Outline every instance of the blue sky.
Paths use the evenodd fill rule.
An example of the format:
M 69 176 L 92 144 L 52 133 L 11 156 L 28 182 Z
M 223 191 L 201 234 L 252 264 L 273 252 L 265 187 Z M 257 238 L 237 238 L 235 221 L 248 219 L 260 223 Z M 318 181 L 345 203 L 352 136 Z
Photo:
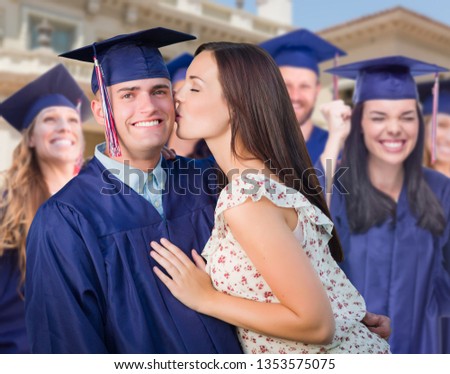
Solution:
M 386 0 L 292 0 L 294 17 L 293 22 L 295 26 L 307 28 L 313 31 L 318 31 L 331 26 L 397 6 L 402 6 L 423 15 L 450 26 L 450 1 L 446 0 L 406 0 L 402 1 Z M 245 0 L 247 10 L 255 14 L 255 6 L 256 0 Z M 224 5 L 234 6 L 236 0 L 211 0 Z

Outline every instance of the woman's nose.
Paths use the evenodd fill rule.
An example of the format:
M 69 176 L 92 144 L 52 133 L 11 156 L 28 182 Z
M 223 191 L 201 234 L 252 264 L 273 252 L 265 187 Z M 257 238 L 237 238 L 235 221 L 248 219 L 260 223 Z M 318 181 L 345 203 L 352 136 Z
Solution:
M 399 121 L 394 119 L 390 121 L 389 120 L 387 127 L 388 132 L 391 134 L 397 135 L 398 134 L 401 132 L 401 125 Z
M 64 132 L 65 131 L 69 131 L 70 127 L 70 125 L 69 120 L 68 120 L 64 118 L 59 118 L 57 122 L 57 130 L 60 131 Z

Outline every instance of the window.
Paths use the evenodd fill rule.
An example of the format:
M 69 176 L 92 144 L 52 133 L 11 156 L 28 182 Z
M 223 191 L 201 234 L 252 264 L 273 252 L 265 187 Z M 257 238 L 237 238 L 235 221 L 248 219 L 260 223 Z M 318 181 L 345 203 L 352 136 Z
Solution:
M 41 46 L 47 46 L 51 48 L 57 53 L 61 53 L 73 49 L 76 45 L 82 33 L 83 20 L 79 18 L 79 15 L 72 15 L 70 9 L 66 11 L 52 12 L 51 10 L 43 9 L 34 5 L 24 5 L 22 9 L 22 19 L 25 21 L 23 31 L 26 35 L 26 47 L 29 49 L 35 49 Z
M 29 24 L 30 40 L 30 49 L 34 49 L 43 45 L 43 38 L 49 37 L 49 46 L 58 53 L 61 53 L 66 51 L 72 49 L 75 39 L 76 28 L 74 26 L 34 16 L 30 16 Z

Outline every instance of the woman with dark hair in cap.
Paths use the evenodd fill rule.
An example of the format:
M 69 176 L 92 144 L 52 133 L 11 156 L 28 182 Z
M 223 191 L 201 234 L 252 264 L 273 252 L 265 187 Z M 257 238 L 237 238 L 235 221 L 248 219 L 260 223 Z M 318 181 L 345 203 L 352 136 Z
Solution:
M 435 134 L 433 134 L 432 118 L 433 100 L 433 96 L 431 95 L 426 98 L 423 103 L 423 111 L 425 123 L 425 134 L 424 165 L 438 171 L 450 178 L 450 91 L 443 90 L 439 92 L 438 99 L 438 112 L 436 115 L 436 127 Z M 433 151 L 435 151 L 435 155 L 433 160 Z
M 154 271 L 180 301 L 197 311 L 236 325 L 239 338 L 245 353 L 390 353 L 387 342 L 369 330 L 363 323 L 366 312 L 364 300 L 348 280 L 336 262 L 342 260 L 342 251 L 305 144 L 302 138 L 291 102 L 278 67 L 266 51 L 253 44 L 217 42 L 200 45 L 188 70 L 186 83 L 176 95 L 178 132 L 184 138 L 204 137 L 219 166 L 230 180 L 220 194 L 215 213 L 215 227 L 208 242 L 201 253 L 209 260 L 206 267 L 200 255 L 193 251 L 194 264 L 182 251 L 165 239 L 160 244 L 152 242 L 152 257 L 168 271 L 169 277 L 156 266 Z
M 81 123 L 90 113 L 89 102 L 80 88 L 62 65 L 58 65 L 14 94 L 0 105 L 0 113 L 12 126 L 24 135 L 14 151 L 12 166 L 1 175 L 2 179 L 0 209 L 0 353 L 28 353 L 28 344 L 25 326 L 23 291 L 22 289 L 25 276 L 25 240 L 34 215 L 41 204 L 65 185 L 79 171 L 84 145 Z
M 329 70 L 334 74 L 356 80 L 353 111 L 341 102 L 326 104 L 322 110 L 329 123 L 330 137 L 319 164 L 334 167 L 341 147 L 343 145 L 341 168 L 336 173 L 330 208 L 344 251 L 344 260 L 341 267 L 365 299 L 369 310 L 390 316 L 392 324 L 392 333 L 389 341 L 393 353 L 442 353 L 441 317 L 450 311 L 450 278 L 445 268 L 450 256 L 450 180 L 438 172 L 422 167 L 425 126 L 418 103 L 417 90 L 413 75 L 436 73 L 447 69 L 401 56 L 392 56 L 345 65 Z M 327 170 L 327 175 L 333 175 L 335 171 Z

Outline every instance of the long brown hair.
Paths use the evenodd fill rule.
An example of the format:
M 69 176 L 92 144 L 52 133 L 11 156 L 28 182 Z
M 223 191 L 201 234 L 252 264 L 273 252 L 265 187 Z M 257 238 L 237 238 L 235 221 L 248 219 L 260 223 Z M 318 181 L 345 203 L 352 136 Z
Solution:
M 364 103 L 358 103 L 352 111 L 351 124 L 351 131 L 344 145 L 341 166 L 348 169 L 348 173 L 344 173 L 341 178 L 349 193 L 346 197 L 347 216 L 351 233 L 364 233 L 373 227 L 381 224 L 390 216 L 395 216 L 397 204 L 392 198 L 374 187 L 368 175 L 367 166 L 369 152 L 363 139 L 362 130 L 362 122 Z M 446 220 L 442 205 L 424 178 L 422 166 L 424 143 L 424 120 L 421 114 L 420 108 L 416 106 L 419 130 L 417 142 L 414 148 L 404 162 L 405 180 L 406 189 L 410 208 L 416 217 L 418 225 L 436 235 L 442 234 L 446 226 Z
M 25 263 L 26 238 L 29 228 L 39 206 L 50 197 L 50 193 L 39 166 L 34 148 L 29 147 L 29 140 L 33 130 L 35 122 L 33 122 L 25 131 L 21 140 L 13 152 L 13 160 L 12 165 L 9 169 L 2 173 L 2 184 L 0 192 L 1 196 L 0 203 L 0 256 L 6 250 L 15 250 L 19 251 L 19 267 L 23 281 L 25 277 Z
M 218 67 L 221 86 L 230 111 L 232 137 L 231 142 L 232 151 L 237 157 L 236 146 L 237 139 L 248 152 L 266 163 L 270 170 L 282 180 L 286 186 L 296 189 L 304 195 L 311 203 L 319 208 L 331 219 L 329 211 L 322 193 L 322 189 L 318 180 L 310 158 L 290 100 L 288 92 L 278 67 L 268 53 L 258 46 L 245 43 L 213 42 L 201 45 L 196 51 L 195 56 L 204 51 L 212 51 Z M 333 235 L 328 246 L 335 261 L 342 261 L 343 257 L 341 244 L 334 228 Z

